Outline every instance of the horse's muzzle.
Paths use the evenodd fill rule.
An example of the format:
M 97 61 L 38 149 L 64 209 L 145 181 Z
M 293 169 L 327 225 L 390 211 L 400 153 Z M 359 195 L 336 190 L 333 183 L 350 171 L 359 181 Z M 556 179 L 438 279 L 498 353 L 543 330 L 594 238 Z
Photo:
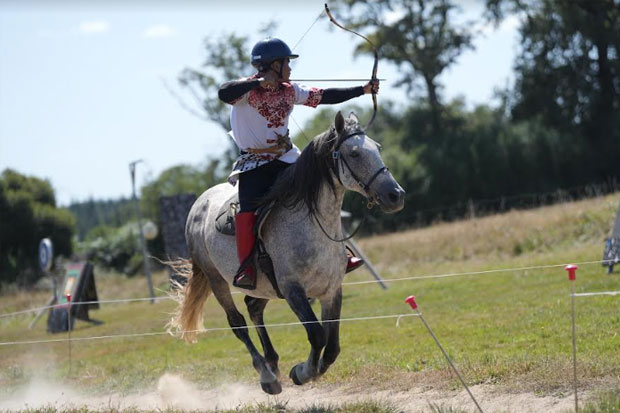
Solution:
M 382 211 L 386 213 L 394 213 L 403 209 L 404 205 L 405 192 L 403 189 L 395 180 L 391 179 L 381 183 L 381 184 L 375 193 L 375 198 Z

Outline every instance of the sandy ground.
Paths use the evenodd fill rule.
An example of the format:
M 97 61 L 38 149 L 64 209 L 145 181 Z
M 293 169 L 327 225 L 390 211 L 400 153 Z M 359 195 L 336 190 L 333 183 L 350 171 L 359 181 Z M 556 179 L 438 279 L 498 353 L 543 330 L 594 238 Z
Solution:
M 377 391 L 355 392 L 342 388 L 337 388 L 311 384 L 301 387 L 286 385 L 279 396 L 270 396 L 262 392 L 258 385 L 252 386 L 245 384 L 227 384 L 211 389 L 202 389 L 178 376 L 167 374 L 160 378 L 157 388 L 142 394 L 114 394 L 94 397 L 74 392 L 54 384 L 42 382 L 34 382 L 17 392 L 8 400 L 0 402 L 1 411 L 54 406 L 61 411 L 66 408 L 83 406 L 103 411 L 113 408 L 121 409 L 131 407 L 142 409 L 160 409 L 171 408 L 187 410 L 196 410 L 233 409 L 237 407 L 262 403 L 276 403 L 283 404 L 290 408 L 300 408 L 314 406 L 335 406 L 347 403 L 372 400 L 386 402 L 406 413 L 429 412 L 432 405 L 465 409 L 469 411 L 478 411 L 466 391 L 440 392 L 435 390 L 413 389 L 406 391 Z M 548 396 L 540 397 L 532 393 L 522 393 L 510 394 L 498 392 L 498 388 L 488 385 L 479 385 L 470 389 L 485 412 L 519 413 L 523 412 L 548 413 L 570 411 L 574 406 L 574 400 L 571 394 L 561 397 Z

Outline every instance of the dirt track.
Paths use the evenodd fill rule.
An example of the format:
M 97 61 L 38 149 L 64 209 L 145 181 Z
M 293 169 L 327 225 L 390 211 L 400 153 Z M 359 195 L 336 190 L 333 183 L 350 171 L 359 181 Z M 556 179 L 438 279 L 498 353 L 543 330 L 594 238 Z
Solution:
M 167 374 L 160 378 L 157 388 L 142 394 L 115 394 L 93 397 L 75 393 L 48 383 L 34 382 L 16 394 L 9 400 L 0 402 L 0 410 L 54 406 L 59 409 L 86 406 L 91 409 L 106 410 L 111 407 L 121 409 L 131 407 L 143 409 L 160 409 L 171 408 L 187 410 L 231 409 L 244 405 L 252 405 L 258 403 L 280 403 L 292 408 L 301 408 L 315 405 L 324 406 L 332 406 L 359 401 L 375 400 L 389 403 L 407 413 L 428 412 L 431 404 L 446 407 L 460 408 L 475 411 L 475 407 L 465 390 L 441 392 L 435 390 L 413 389 L 406 392 L 399 391 L 350 392 L 345 389 L 310 384 L 303 387 L 286 386 L 281 394 L 275 397 L 267 395 L 261 391 L 258 385 L 254 386 L 243 384 L 228 384 L 213 389 L 201 390 L 177 376 Z M 572 393 L 561 397 L 546 396 L 541 398 L 532 393 L 521 393 L 513 394 L 501 393 L 492 386 L 483 385 L 470 388 L 485 412 L 536 412 L 563 412 L 571 409 L 575 405 Z

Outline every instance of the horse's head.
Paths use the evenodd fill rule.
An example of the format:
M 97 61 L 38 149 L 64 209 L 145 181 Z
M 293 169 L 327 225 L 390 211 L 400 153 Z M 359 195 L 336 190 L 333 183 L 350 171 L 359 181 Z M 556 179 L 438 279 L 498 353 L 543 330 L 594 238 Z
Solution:
M 333 169 L 334 174 L 345 188 L 355 191 L 363 195 L 372 203 L 378 204 L 384 212 L 389 213 L 397 212 L 403 208 L 405 192 L 392 175 L 383 162 L 380 152 L 381 146 L 365 134 L 355 114 L 351 113 L 347 119 L 343 118 L 342 114 L 338 112 L 335 119 L 335 129 L 338 136 L 332 149 Z

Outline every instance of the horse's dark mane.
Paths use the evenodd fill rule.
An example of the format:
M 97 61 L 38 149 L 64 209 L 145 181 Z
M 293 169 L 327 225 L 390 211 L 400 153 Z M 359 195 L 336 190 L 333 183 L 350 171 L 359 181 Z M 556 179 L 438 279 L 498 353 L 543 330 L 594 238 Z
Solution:
M 280 205 L 290 209 L 298 209 L 305 205 L 308 209 L 309 214 L 316 215 L 321 186 L 324 182 L 333 191 L 335 191 L 335 185 L 331 170 L 333 161 L 331 154 L 334 148 L 340 144 L 342 139 L 346 138 L 350 133 L 359 129 L 359 125 L 347 119 L 345 123 L 345 132 L 339 137 L 334 126 L 314 138 L 302 152 L 296 162 L 282 172 L 271 189 L 261 200 L 260 204 L 265 205 L 274 201 Z

